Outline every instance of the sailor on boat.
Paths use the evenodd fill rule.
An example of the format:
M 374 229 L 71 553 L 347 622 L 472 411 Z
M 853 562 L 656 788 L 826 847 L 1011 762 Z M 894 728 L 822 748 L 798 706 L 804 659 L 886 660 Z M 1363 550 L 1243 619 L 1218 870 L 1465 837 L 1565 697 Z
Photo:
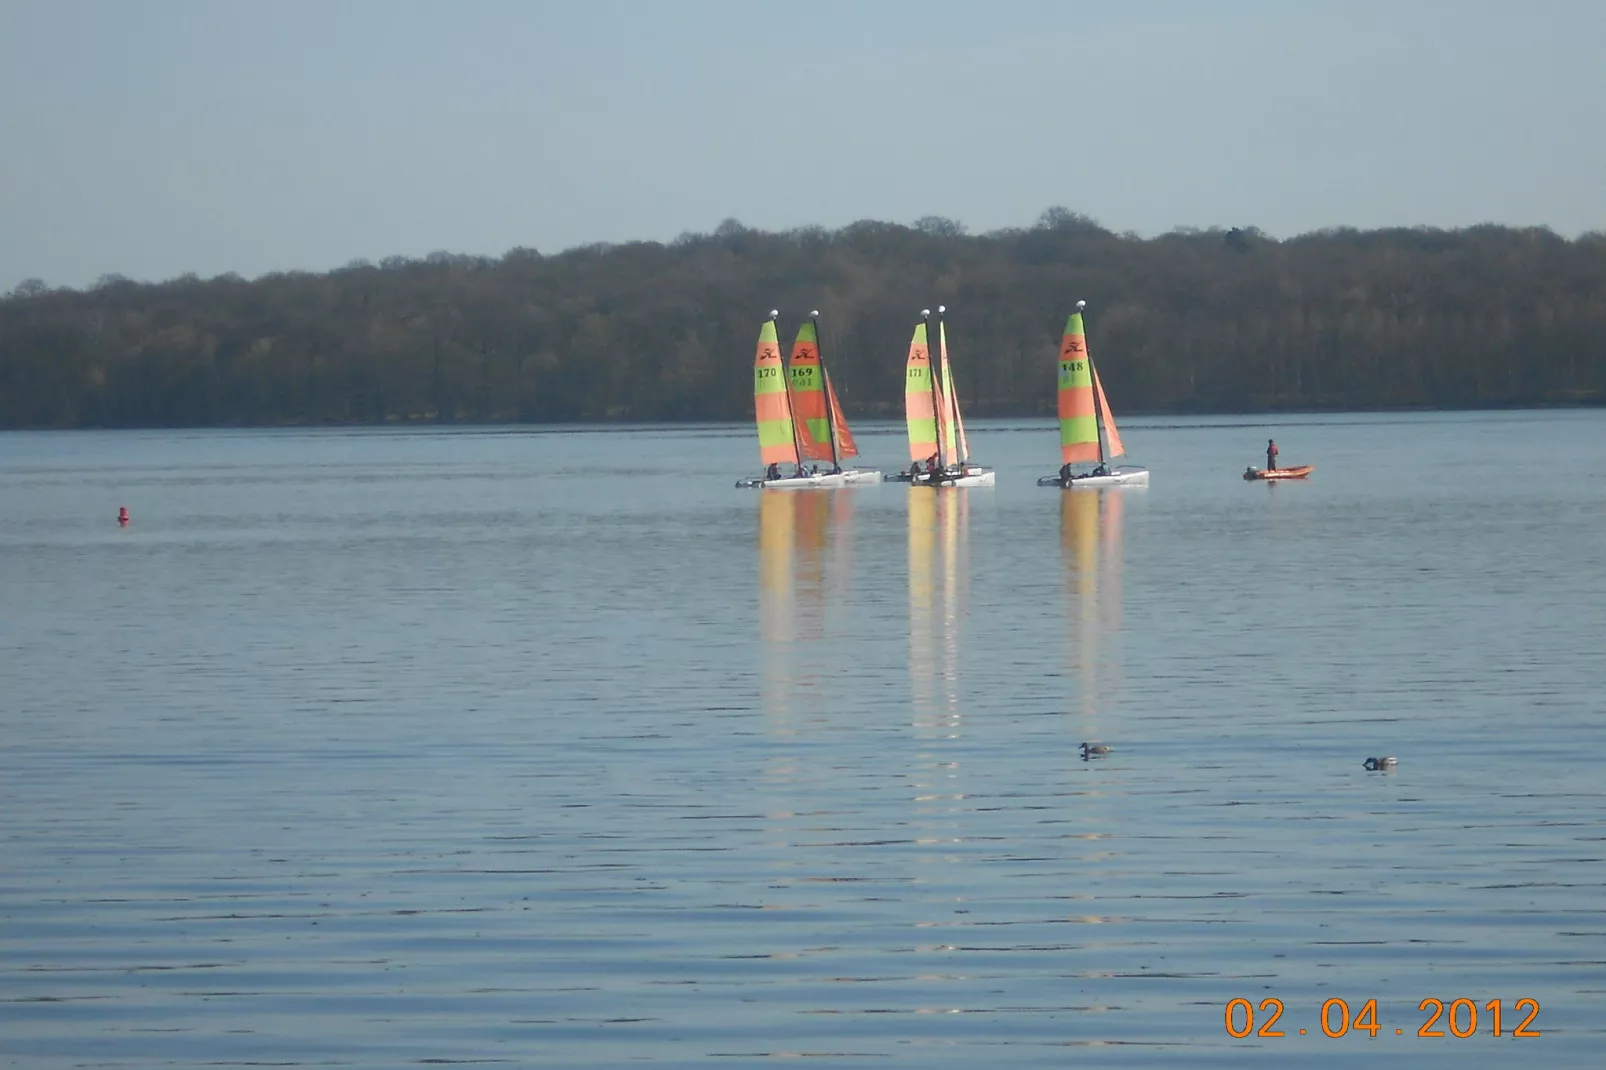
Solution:
M 1068 463 L 1061 466 L 1059 474 L 1060 479 L 1063 485 L 1068 486 L 1077 478 L 1072 464 Z M 1100 477 L 1109 475 L 1108 467 L 1102 463 L 1097 465 L 1087 473 L 1087 477 Z

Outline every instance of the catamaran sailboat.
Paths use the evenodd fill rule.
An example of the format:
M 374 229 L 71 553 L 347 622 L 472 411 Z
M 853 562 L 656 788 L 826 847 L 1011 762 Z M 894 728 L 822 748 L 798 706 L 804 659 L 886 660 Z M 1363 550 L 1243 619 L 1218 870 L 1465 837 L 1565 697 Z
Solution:
M 1058 486 L 1068 489 L 1128 485 L 1146 486 L 1149 481 L 1149 470 L 1133 465 L 1108 466 L 1108 461 L 1124 454 L 1124 448 L 1086 343 L 1082 312 L 1086 302 L 1079 300 L 1065 327 L 1058 362 L 1058 411 L 1063 465 L 1057 475 L 1038 478 L 1039 486 Z M 1075 465 L 1093 462 L 1095 467 L 1083 472 L 1076 471 Z
M 739 480 L 736 486 L 781 489 L 835 488 L 857 483 L 880 482 L 880 471 L 861 468 L 841 469 L 841 460 L 857 456 L 857 450 L 820 358 L 817 337 L 817 312 L 800 328 L 794 348 L 791 374 L 782 360 L 775 323 L 779 311 L 773 310 L 760 332 L 754 366 L 755 411 L 762 463 L 766 465 L 766 476 Z M 819 464 L 805 465 L 805 461 L 830 460 L 830 467 L 821 472 Z M 808 396 L 795 397 L 800 389 Z
M 930 309 L 923 310 L 914 331 L 906 363 L 906 418 L 912 464 L 908 470 L 886 477 L 890 480 L 937 487 L 993 486 L 996 478 L 993 469 L 971 463 L 948 355 L 944 322 L 945 306 L 938 306 L 938 331 L 937 368 L 932 367 L 927 334 Z
M 818 310 L 799 328 L 790 358 L 788 379 L 800 454 L 803 460 L 830 464 L 822 475 L 830 486 L 881 482 L 881 473 L 878 469 L 860 467 L 842 468 L 842 462 L 859 456 L 857 446 L 843 414 L 822 355 L 818 335 Z

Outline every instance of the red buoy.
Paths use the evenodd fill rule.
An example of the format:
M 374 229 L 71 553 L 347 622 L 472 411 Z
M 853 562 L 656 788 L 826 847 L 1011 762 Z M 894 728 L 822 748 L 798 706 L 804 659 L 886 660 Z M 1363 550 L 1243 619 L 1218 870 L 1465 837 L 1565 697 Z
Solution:
M 126 527 L 130 522 L 130 518 L 128 510 L 126 506 L 119 507 L 117 521 L 120 526 Z

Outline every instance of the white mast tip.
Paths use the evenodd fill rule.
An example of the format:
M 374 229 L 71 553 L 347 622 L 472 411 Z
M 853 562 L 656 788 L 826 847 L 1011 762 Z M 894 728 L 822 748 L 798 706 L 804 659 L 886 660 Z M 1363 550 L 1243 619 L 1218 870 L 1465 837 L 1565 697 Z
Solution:
M 945 313 L 946 310 L 945 305 L 938 305 L 938 313 L 941 314 Z
M 816 318 L 820 315 L 819 310 L 811 310 L 810 316 Z
M 772 309 L 770 313 L 770 316 L 772 319 L 778 317 L 778 310 Z
M 922 317 L 929 317 L 932 311 L 928 308 L 922 310 L 921 313 Z
M 1077 300 L 1076 306 L 1079 310 L 1086 307 L 1086 300 Z

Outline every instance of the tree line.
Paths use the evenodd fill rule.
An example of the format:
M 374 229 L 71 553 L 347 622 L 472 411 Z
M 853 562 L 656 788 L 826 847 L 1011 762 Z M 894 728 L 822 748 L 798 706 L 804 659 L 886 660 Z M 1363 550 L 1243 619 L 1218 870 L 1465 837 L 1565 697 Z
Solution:
M 1088 344 L 1113 404 L 1128 414 L 1606 404 L 1606 233 L 1567 240 L 1543 228 L 1331 229 L 1277 241 L 1253 228 L 1178 231 L 1150 238 L 1114 233 L 1083 216 L 1056 207 L 1030 227 L 973 235 L 946 218 L 764 233 L 729 220 L 709 234 L 687 234 L 672 242 L 585 246 L 550 255 L 518 247 L 498 259 L 441 253 L 330 270 L 141 283 L 110 275 L 82 292 L 28 280 L 0 300 L 0 427 L 117 427 L 361 423 L 735 420 L 752 414 L 750 364 L 758 329 L 770 308 L 780 308 L 783 336 L 818 308 L 823 353 L 850 416 L 901 413 L 904 354 L 920 309 L 944 303 L 959 391 L 971 416 L 1051 413 L 1060 330 L 1076 299 L 1087 299 Z

